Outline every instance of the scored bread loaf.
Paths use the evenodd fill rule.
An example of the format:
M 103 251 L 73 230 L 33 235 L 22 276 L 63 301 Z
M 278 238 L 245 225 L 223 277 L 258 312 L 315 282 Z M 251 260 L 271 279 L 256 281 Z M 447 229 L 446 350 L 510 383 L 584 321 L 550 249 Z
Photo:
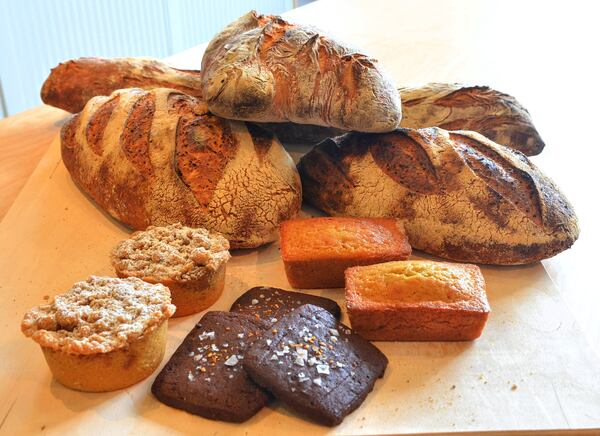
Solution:
M 322 142 L 302 158 L 298 165 L 303 185 L 304 198 L 313 205 L 330 214 L 369 217 L 397 217 L 403 222 L 410 244 L 415 248 L 443 257 L 460 261 L 491 264 L 526 264 L 550 257 L 570 247 L 578 237 L 579 229 L 572 206 L 552 181 L 541 173 L 523 154 L 493 142 L 478 133 L 465 131 L 447 131 L 435 127 L 421 130 L 401 129 L 385 134 L 349 134 Z
M 335 127 L 341 129 L 374 132 L 390 131 L 397 127 L 401 117 L 399 93 L 376 60 L 309 27 L 290 23 L 277 16 L 260 15 L 252 11 L 233 22 L 211 40 L 202 58 L 202 91 L 211 112 L 227 118 L 260 122 L 291 122 Z
M 72 113 L 80 112 L 88 101 L 95 96 L 107 96 L 118 89 L 133 88 L 151 89 L 161 87 L 176 89 L 198 98 L 201 97 L 201 89 L 200 70 L 182 70 L 173 68 L 158 60 L 147 58 L 117 58 L 111 59 L 90 57 L 75 59 L 62 63 L 52 69 L 41 89 L 41 98 L 43 102 L 49 105 L 60 108 Z
M 401 127 L 414 128 L 423 128 L 436 126 L 448 130 L 465 130 L 476 131 L 493 141 L 524 153 L 529 156 L 539 154 L 545 145 L 534 125 L 528 111 L 513 97 L 495 90 L 487 86 L 471 86 L 455 83 L 430 83 L 423 86 L 398 88 L 401 94 L 403 109 Z
M 153 90 L 129 89 L 117 91 L 107 97 L 96 97 L 89 101 L 82 112 L 70 119 L 61 130 L 61 145 L 63 161 L 75 182 L 112 216 L 137 230 L 142 230 L 151 225 L 166 225 L 179 222 L 190 227 L 202 227 L 222 233 L 230 242 L 232 248 L 256 247 L 275 240 L 280 221 L 296 216 L 301 204 L 301 186 L 297 171 L 290 157 L 275 137 L 255 125 L 221 119 L 209 113 L 204 103 L 173 89 L 158 88 Z

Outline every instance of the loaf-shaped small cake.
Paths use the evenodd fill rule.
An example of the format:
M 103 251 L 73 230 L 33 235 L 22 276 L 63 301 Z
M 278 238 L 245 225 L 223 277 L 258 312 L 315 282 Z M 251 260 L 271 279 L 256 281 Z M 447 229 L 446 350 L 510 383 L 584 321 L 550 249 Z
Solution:
M 133 233 L 130 238 L 121 242 L 112 250 L 111 261 L 119 277 L 136 277 L 150 283 L 160 283 L 168 287 L 171 292 L 172 303 L 177 307 L 174 317 L 184 316 L 205 310 L 218 300 L 224 290 L 226 263 L 230 258 L 228 241 L 222 236 L 201 228 L 194 229 L 178 224 L 162 227 L 151 226 L 146 230 Z
M 484 280 L 480 270 L 476 265 L 423 261 L 396 261 L 361 267 L 354 267 L 346 270 L 346 288 L 345 295 L 348 313 L 352 328 L 367 339 L 378 341 L 461 341 L 474 340 L 480 336 L 486 323 L 490 309 L 487 299 Z
M 394 260 L 408 259 L 412 251 L 400 221 L 392 219 L 337 217 L 319 217 L 315 218 L 290 220 L 282 222 L 280 230 L 281 254 L 289 284 L 296 288 L 335 288 L 344 286 L 344 272 L 346 268 L 359 265 L 367 265 Z
M 91 276 L 87 281 L 75 283 L 69 291 L 54 298 L 49 303 L 35 307 L 25 314 L 21 326 L 22 332 L 39 344 L 53 376 L 64 386 L 77 390 L 89 392 L 101 392 L 117 390 L 137 383 L 151 374 L 161 362 L 166 348 L 168 318 L 176 311 L 171 302 L 169 290 L 161 284 L 150 284 L 136 278 L 123 279 Z
M 139 231 L 151 225 L 162 226 L 179 222 L 190 227 L 201 227 L 224 234 L 233 248 L 253 248 L 276 240 L 279 222 L 296 216 L 301 204 L 301 184 L 293 162 L 276 137 L 255 125 L 222 119 L 210 114 L 204 102 L 172 89 L 158 88 L 148 91 L 133 88 L 114 92 L 111 96 L 95 97 L 87 103 L 83 111 L 69 120 L 61 129 L 61 149 L 63 162 L 75 182 L 112 216 Z
M 322 142 L 301 158 L 298 166 L 302 180 L 304 198 L 314 206 L 332 215 L 370 217 L 394 217 L 402 221 L 412 247 L 438 256 L 463 262 L 494 264 L 527 264 L 550 257 L 570 247 L 579 235 L 578 222 L 572 206 L 557 186 L 521 153 L 493 142 L 476 132 L 462 131 L 447 131 L 436 127 L 417 130 L 401 129 L 385 134 L 352 133 Z

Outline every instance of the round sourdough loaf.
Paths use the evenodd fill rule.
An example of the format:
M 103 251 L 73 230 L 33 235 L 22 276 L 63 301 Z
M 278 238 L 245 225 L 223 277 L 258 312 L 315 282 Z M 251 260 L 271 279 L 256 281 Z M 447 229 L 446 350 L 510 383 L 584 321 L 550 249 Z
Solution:
M 526 264 L 550 257 L 570 247 L 578 237 L 579 229 L 573 208 L 557 186 L 521 153 L 495 143 L 475 132 L 461 131 L 446 131 L 436 127 L 424 129 L 401 129 L 385 134 L 349 134 L 322 142 L 302 158 L 299 165 L 306 200 L 329 214 L 369 217 L 397 217 L 403 222 L 410 243 L 413 247 L 441 257 L 467 262 L 493 264 Z
M 61 133 L 62 160 L 75 182 L 112 216 L 137 230 L 142 230 L 151 225 L 166 225 L 179 222 L 191 227 L 203 227 L 223 234 L 230 242 L 232 248 L 247 248 L 256 247 L 275 240 L 280 221 L 296 216 L 301 204 L 301 186 L 298 174 L 292 160 L 275 136 L 256 125 L 223 119 L 210 114 L 203 102 L 174 89 L 159 88 L 148 91 L 133 88 L 117 91 L 107 97 L 95 97 L 88 102 L 83 111 L 70 119 L 63 127 Z
M 162 361 L 166 345 L 167 321 L 176 309 L 171 303 L 169 290 L 163 285 L 153 285 L 136 278 L 124 279 L 91 276 L 87 281 L 75 283 L 69 291 L 56 297 L 48 304 L 35 307 L 25 314 L 21 326 L 23 333 L 38 343 L 55 378 L 62 384 L 73 389 L 91 392 L 105 392 L 123 388 L 134 384 L 150 375 Z
M 202 60 L 202 94 L 212 112 L 222 117 L 257 122 L 291 122 L 334 127 L 339 129 L 372 132 L 386 132 L 397 128 L 402 115 L 399 93 L 378 62 L 355 48 L 336 40 L 309 26 L 290 23 L 278 16 L 260 15 L 252 11 L 230 24 L 213 38 L 207 47 Z

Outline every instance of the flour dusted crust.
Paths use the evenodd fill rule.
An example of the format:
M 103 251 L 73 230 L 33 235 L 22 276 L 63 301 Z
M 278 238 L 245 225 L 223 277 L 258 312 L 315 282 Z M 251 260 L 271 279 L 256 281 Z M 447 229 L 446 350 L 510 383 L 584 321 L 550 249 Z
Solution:
M 418 129 L 401 129 L 385 134 L 367 134 L 353 133 L 321 143 L 302 158 L 299 165 L 306 201 L 331 214 L 367 217 L 397 217 L 403 222 L 410 244 L 415 248 L 443 257 L 460 261 L 493 264 L 526 264 L 550 257 L 570 247 L 580 234 L 574 210 L 559 188 L 522 154 L 495 143 L 475 132 L 461 131 L 449 132 L 438 128 Z
M 375 132 L 390 131 L 397 127 L 402 115 L 399 95 L 392 82 L 375 59 L 308 26 L 290 23 L 278 16 L 260 15 L 252 11 L 230 24 L 213 38 L 207 47 L 202 60 L 202 92 L 211 112 L 227 118 L 260 122 L 291 122 L 334 127 L 339 129 Z
M 133 233 L 131 237 L 119 243 L 112 251 L 111 258 L 115 269 L 124 276 L 147 277 L 152 277 L 158 280 L 190 280 L 204 274 L 204 269 L 215 271 L 230 259 L 229 248 L 229 242 L 222 236 L 202 228 L 193 229 L 179 223 L 162 227 L 151 226 L 146 230 Z
M 466 130 L 475 131 L 493 141 L 528 155 L 537 155 L 542 151 L 545 145 L 534 125 L 529 112 L 514 97 L 485 86 L 472 86 L 456 83 L 430 83 L 417 87 L 399 87 L 403 104 L 403 116 L 400 126 L 410 128 L 423 128 L 435 126 L 448 130 Z
M 190 227 L 203 227 L 223 234 L 234 248 L 253 248 L 275 240 L 279 223 L 296 215 L 301 205 L 301 186 L 298 174 L 291 158 L 272 134 L 255 125 L 222 119 L 211 114 L 203 102 L 173 89 L 158 88 L 150 91 L 135 89 L 120 90 L 107 97 L 96 97 L 89 101 L 83 111 L 69 120 L 61 129 L 61 149 L 63 161 L 74 180 L 103 208 L 112 216 L 137 230 L 145 230 L 149 225 L 163 226 L 179 222 Z
M 48 304 L 36 307 L 27 312 L 21 324 L 23 333 L 37 342 L 44 348 L 71 354 L 88 355 L 109 352 L 125 348 L 156 328 L 174 314 L 175 308 L 170 302 L 170 291 L 164 286 L 159 284 L 153 285 L 136 278 L 123 279 L 92 276 L 86 281 L 77 282 L 68 292 L 57 296 Z

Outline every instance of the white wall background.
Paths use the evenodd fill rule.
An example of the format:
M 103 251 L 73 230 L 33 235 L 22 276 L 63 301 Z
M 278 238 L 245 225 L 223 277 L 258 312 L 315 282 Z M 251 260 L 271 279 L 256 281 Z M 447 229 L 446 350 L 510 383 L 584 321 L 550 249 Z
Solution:
M 83 56 L 113 57 L 124 56 L 146 56 L 162 58 L 207 41 L 225 25 L 251 9 L 255 9 L 261 13 L 280 14 L 294 7 L 292 0 L 54 0 L 0 0 L 0 97 L 4 94 L 5 109 L 10 115 L 40 104 L 39 91 L 51 68 L 62 61 Z

